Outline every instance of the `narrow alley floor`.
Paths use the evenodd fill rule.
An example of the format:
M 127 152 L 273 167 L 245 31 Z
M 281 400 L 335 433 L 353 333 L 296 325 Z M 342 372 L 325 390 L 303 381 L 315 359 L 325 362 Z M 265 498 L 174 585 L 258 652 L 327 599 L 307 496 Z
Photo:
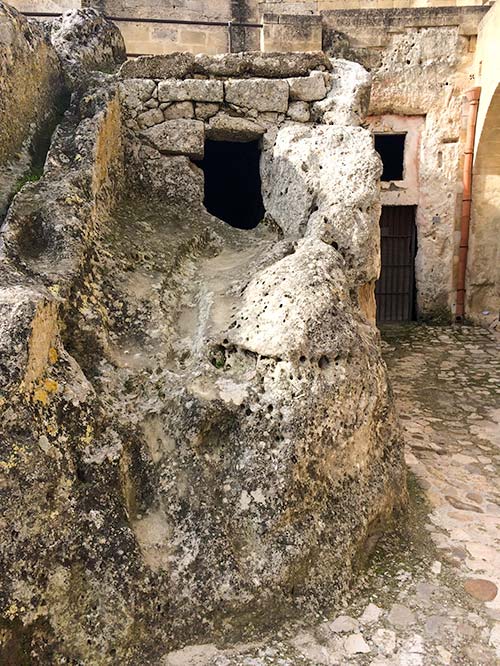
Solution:
M 414 325 L 383 330 L 383 346 L 405 434 L 409 472 L 410 509 L 380 540 L 376 552 L 341 607 L 309 626 L 289 626 L 263 640 L 223 648 L 215 645 L 191 646 L 164 656 L 164 666 L 278 666 L 359 664 L 373 666 L 492 666 L 500 662 L 500 493 L 498 472 L 500 468 L 500 352 L 498 336 L 484 329 L 469 327 L 432 327 Z

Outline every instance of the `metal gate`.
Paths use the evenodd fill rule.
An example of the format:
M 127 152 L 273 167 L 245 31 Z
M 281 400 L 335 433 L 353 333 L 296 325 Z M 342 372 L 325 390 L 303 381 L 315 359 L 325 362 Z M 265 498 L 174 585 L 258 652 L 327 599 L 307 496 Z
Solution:
M 401 322 L 408 321 L 414 319 L 414 304 L 415 288 L 414 265 L 416 246 L 415 206 L 383 206 L 380 220 L 381 236 L 381 275 L 376 285 L 377 323 Z

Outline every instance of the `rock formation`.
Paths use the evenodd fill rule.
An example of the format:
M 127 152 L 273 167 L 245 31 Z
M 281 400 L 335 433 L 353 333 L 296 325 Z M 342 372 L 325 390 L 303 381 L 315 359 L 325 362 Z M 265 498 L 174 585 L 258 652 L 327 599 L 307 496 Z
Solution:
M 378 273 L 378 160 L 368 131 L 358 126 L 369 83 L 361 66 L 328 61 L 323 54 L 233 55 L 210 58 L 177 55 L 126 62 L 119 76 L 90 76 L 55 132 L 41 181 L 26 185 L 13 201 L 2 230 L 0 256 L 0 338 L 1 566 L 5 576 L 1 596 L 0 652 L 17 663 L 156 664 L 167 651 L 192 638 L 242 636 L 287 618 L 322 609 L 340 598 L 380 525 L 405 498 L 402 446 L 373 319 L 373 283 Z M 208 136 L 215 140 L 262 141 L 261 176 L 266 219 L 253 230 L 236 229 L 208 213 L 203 204 L 203 171 L 189 159 L 202 157 Z M 295 104 L 301 104 L 302 118 L 329 116 L 315 125 L 291 119 Z M 335 104 L 328 103 L 334 79 L 341 110 L 335 123 Z M 355 73 L 344 82 L 334 74 L 343 68 Z

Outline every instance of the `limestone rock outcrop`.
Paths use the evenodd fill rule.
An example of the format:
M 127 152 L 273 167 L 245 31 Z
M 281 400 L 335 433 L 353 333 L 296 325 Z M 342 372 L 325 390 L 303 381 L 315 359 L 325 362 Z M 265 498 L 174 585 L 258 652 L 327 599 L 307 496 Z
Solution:
M 64 101 L 64 83 L 60 62 L 44 31 L 37 23 L 31 22 L 7 4 L 0 1 L 0 221 L 2 220 L 9 200 L 15 191 L 17 181 L 29 170 L 30 164 L 45 148 L 45 135 L 50 134 Z
M 162 655 L 192 638 L 244 636 L 287 618 L 320 611 L 342 596 L 381 523 L 405 500 L 402 444 L 378 337 L 359 293 L 370 293 L 378 270 L 378 179 L 381 169 L 367 130 L 340 122 L 313 126 L 285 119 L 289 103 L 315 104 L 308 89 L 287 80 L 317 71 L 327 93 L 332 63 L 319 54 L 237 55 L 209 59 L 177 56 L 158 59 L 125 63 L 119 77 L 90 74 L 54 136 L 41 181 L 25 186 L 12 203 L 0 238 L 0 469 L 2 476 L 0 563 L 5 583 L 1 593 L 0 660 L 37 659 L 39 663 L 160 664 Z M 204 209 L 204 173 L 189 157 L 202 155 L 205 137 L 249 140 L 262 136 L 261 175 L 266 219 L 252 231 L 233 228 Z M 202 119 L 167 119 L 158 97 L 160 71 L 174 79 L 176 66 L 191 77 L 195 63 L 205 71 L 242 71 L 223 86 L 248 91 L 261 86 L 264 68 L 280 92 L 280 112 L 247 107 L 248 96 L 221 102 Z M 151 127 L 141 127 L 138 120 L 151 110 L 158 111 Z M 196 113 L 209 103 L 190 98 L 172 104 L 191 104 Z
M 118 27 L 95 9 L 81 9 L 67 12 L 54 22 L 51 29 L 51 41 L 62 61 L 67 83 L 70 88 L 81 85 L 87 73 L 95 71 L 111 72 L 126 59 L 125 43 Z

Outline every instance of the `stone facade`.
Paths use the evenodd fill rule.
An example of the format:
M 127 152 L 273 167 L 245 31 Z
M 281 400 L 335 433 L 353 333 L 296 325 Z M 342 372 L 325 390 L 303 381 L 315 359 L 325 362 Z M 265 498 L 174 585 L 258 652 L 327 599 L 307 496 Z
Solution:
M 407 131 L 408 146 L 405 182 L 398 181 L 384 185 L 382 200 L 385 205 L 417 204 L 417 240 L 418 250 L 416 260 L 417 312 L 421 318 L 452 317 L 455 309 L 456 269 L 458 254 L 461 196 L 460 188 L 464 135 L 463 126 L 464 92 L 469 86 L 478 24 L 485 12 L 483 8 L 421 10 L 337 11 L 324 13 L 326 43 L 331 52 L 358 59 L 371 69 L 373 77 L 369 122 L 376 132 Z
M 481 86 L 481 91 L 476 130 L 476 143 L 472 188 L 472 205 L 470 245 L 466 289 L 466 311 L 468 316 L 476 322 L 499 327 L 500 307 L 500 127 L 500 85 L 498 67 L 500 56 L 500 43 L 498 37 L 500 30 L 500 6 L 497 2 L 480 23 L 473 73 L 475 83 Z

